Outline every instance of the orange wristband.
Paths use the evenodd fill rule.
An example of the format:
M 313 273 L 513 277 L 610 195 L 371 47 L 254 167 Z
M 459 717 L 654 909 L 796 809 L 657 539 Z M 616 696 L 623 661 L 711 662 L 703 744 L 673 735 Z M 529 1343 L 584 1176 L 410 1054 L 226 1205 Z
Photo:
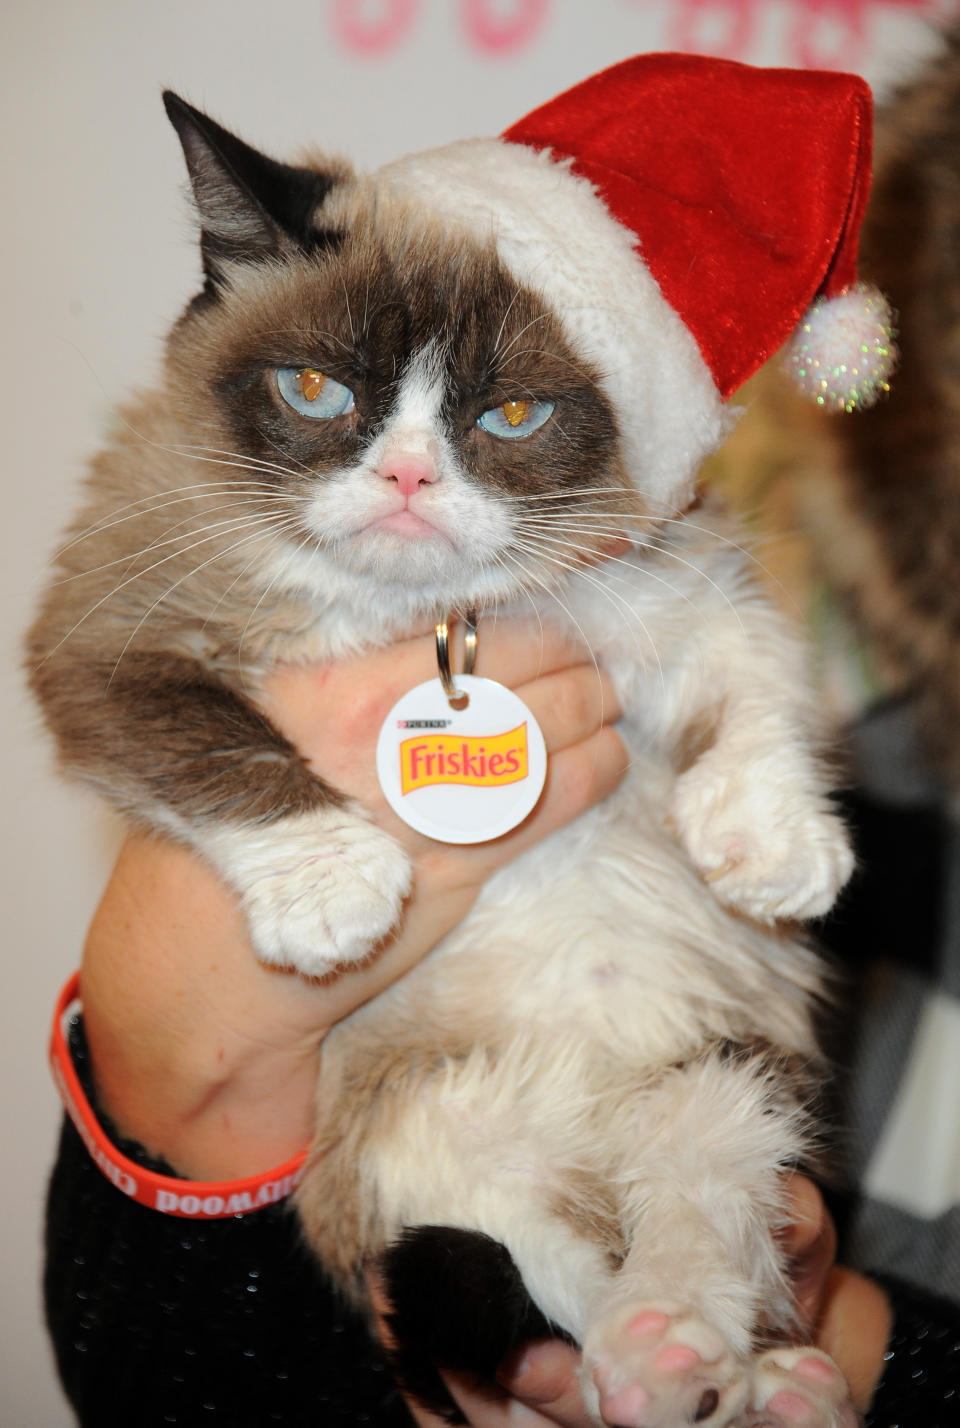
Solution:
M 143 1205 L 166 1214 L 194 1219 L 218 1219 L 239 1216 L 285 1199 L 299 1182 L 308 1152 L 304 1151 L 282 1165 L 264 1173 L 228 1182 L 198 1182 L 152 1172 L 131 1160 L 114 1147 L 104 1133 L 79 1081 L 66 1040 L 65 1021 L 80 1008 L 78 972 L 67 981 L 57 1003 L 52 1026 L 49 1054 L 53 1078 L 68 1113 L 96 1166 L 119 1191 Z

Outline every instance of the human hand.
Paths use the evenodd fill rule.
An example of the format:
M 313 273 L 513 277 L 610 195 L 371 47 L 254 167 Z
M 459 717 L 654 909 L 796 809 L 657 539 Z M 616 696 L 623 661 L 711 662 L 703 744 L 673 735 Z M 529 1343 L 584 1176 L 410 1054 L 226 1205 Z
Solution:
M 277 669 L 260 700 L 270 717 L 301 751 L 317 774 L 352 797 L 405 846 L 414 864 L 414 887 L 396 936 L 370 962 L 314 983 L 283 969 L 266 967 L 255 958 L 235 898 L 204 861 L 183 847 L 138 833 L 127 839 L 87 940 L 82 971 L 84 1014 L 101 1105 L 120 1127 L 191 1179 L 221 1180 L 259 1172 L 289 1158 L 309 1142 L 321 1041 L 329 1027 L 402 975 L 466 914 L 483 884 L 498 868 L 611 792 L 625 769 L 626 753 L 610 722 L 620 715 L 613 689 L 584 654 L 532 622 L 503 621 L 482 629 L 477 671 L 515 688 L 539 721 L 551 756 L 546 790 L 537 807 L 519 828 L 489 844 L 461 847 L 432 843 L 400 823 L 382 798 L 374 771 L 374 751 L 381 722 L 399 696 L 435 671 L 433 636 L 425 636 L 329 667 Z
M 847 1377 L 856 1407 L 865 1412 L 880 1377 L 891 1324 L 890 1309 L 883 1291 L 877 1285 L 850 1270 L 834 1264 L 837 1233 L 818 1190 L 808 1178 L 797 1174 L 790 1176 L 786 1189 L 790 1218 L 781 1238 L 788 1257 L 800 1315 L 812 1341 L 831 1356 Z M 545 1340 L 526 1345 L 501 1368 L 495 1384 L 479 1383 L 462 1374 L 443 1374 L 449 1390 L 471 1428 L 516 1428 L 520 1425 L 558 1425 L 562 1428 L 590 1428 L 594 1421 L 587 1413 L 579 1389 L 579 1352 L 560 1340 Z M 410 1411 L 421 1428 L 442 1428 L 442 1421 L 413 1403 Z M 372 1295 L 382 1334 L 385 1304 L 377 1283 L 371 1280 Z

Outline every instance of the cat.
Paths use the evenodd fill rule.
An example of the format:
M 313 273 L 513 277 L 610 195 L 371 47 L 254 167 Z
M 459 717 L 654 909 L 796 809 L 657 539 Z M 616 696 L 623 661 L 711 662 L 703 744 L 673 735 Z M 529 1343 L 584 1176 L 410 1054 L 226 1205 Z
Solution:
M 794 924 L 827 911 L 852 869 L 847 835 L 833 808 L 817 700 L 806 680 L 802 643 L 769 602 L 726 515 L 692 493 L 697 465 L 730 422 L 707 378 L 698 411 L 677 398 L 671 343 L 685 361 L 689 334 L 662 311 L 624 304 L 624 370 L 601 371 L 590 345 L 597 319 L 580 261 L 612 223 L 590 186 L 530 149 L 504 175 L 499 141 L 471 140 L 361 176 L 342 160 L 283 165 L 257 152 L 174 95 L 166 95 L 199 210 L 204 287 L 171 329 L 161 383 L 129 404 L 100 456 L 29 639 L 30 677 L 64 764 L 133 820 L 196 848 L 239 894 L 259 957 L 316 976 L 364 958 L 398 921 L 411 876 L 405 854 L 337 790 L 320 782 L 257 707 L 258 681 L 275 661 L 322 661 L 391 641 L 445 612 L 475 609 L 486 612 L 526 609 L 582 635 L 618 685 L 632 767 L 611 799 L 498 873 L 467 920 L 395 987 L 342 1023 L 325 1041 L 316 1142 L 297 1201 L 307 1238 L 341 1286 L 362 1299 L 362 1269 L 384 1255 L 401 1316 L 411 1282 L 467 1262 L 522 1299 L 516 1332 L 538 1323 L 583 1345 L 583 1392 L 599 1423 L 785 1424 L 799 1393 L 815 1425 L 853 1422 L 843 1376 L 802 1338 L 777 1232 L 786 1219 L 782 1172 L 815 1159 L 818 1134 L 808 1109 L 824 1070 L 814 1031 L 825 971 Z M 514 233 L 471 223 L 464 192 L 482 213 L 503 194 L 534 226 L 550 213 L 558 176 L 572 220 L 531 259 Z M 642 290 L 629 234 L 609 254 L 613 274 Z M 547 254 L 555 292 L 569 261 L 569 305 L 553 307 L 534 276 Z M 630 341 L 654 356 L 640 388 L 627 360 Z M 612 538 L 629 543 L 629 554 L 604 560 Z

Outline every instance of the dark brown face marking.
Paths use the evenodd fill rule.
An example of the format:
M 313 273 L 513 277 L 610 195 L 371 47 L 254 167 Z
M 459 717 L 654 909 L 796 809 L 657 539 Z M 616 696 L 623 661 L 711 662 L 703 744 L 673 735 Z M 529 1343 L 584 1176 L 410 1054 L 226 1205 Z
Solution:
M 490 248 L 470 247 L 442 232 L 388 239 L 363 219 L 356 221 L 336 251 L 296 256 L 280 267 L 257 266 L 256 281 L 186 319 L 174 336 L 172 351 L 186 397 L 195 385 L 198 426 L 215 409 L 224 433 L 221 444 L 261 463 L 257 476 L 301 498 L 313 496 L 319 483 L 360 466 L 371 444 L 391 427 L 405 376 L 426 350 L 433 352 L 442 398 L 434 427 L 466 483 L 517 504 L 517 568 L 536 550 L 555 572 L 590 559 L 623 527 L 624 511 L 640 516 L 639 498 L 624 493 L 616 418 L 593 368 L 571 348 L 558 318 L 537 295 L 517 284 Z M 318 419 L 293 409 L 277 390 L 277 369 L 312 369 L 353 392 L 352 409 L 330 419 Z M 551 403 L 553 415 L 535 431 L 511 440 L 477 426 L 483 413 L 510 403 Z
M 210 387 L 239 449 L 271 461 L 279 454 L 291 467 L 309 466 L 317 475 L 349 465 L 389 420 L 401 379 L 418 353 L 432 345 L 438 352 L 445 392 L 438 428 L 454 445 L 464 470 L 481 484 L 513 492 L 555 490 L 584 483 L 599 484 L 615 470 L 617 423 L 592 369 L 570 349 L 556 317 L 505 273 L 493 253 L 417 247 L 398 256 L 369 234 L 348 235 L 339 252 L 296 264 L 297 282 L 279 281 L 247 331 L 239 332 L 232 313 L 221 325 L 219 313 L 204 313 L 207 328 L 222 328 Z M 353 414 L 319 422 L 288 408 L 276 389 L 275 371 L 284 367 L 309 367 L 350 388 L 357 404 Z M 483 412 L 512 401 L 550 401 L 555 413 L 536 433 L 511 441 L 495 437 L 476 426 Z

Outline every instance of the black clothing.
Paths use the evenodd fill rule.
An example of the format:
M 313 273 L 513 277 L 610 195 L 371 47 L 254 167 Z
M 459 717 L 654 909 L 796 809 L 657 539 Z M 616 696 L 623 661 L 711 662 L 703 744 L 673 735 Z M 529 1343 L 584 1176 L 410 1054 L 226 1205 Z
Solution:
M 411 1419 L 361 1321 L 341 1304 L 305 1249 L 289 1207 L 280 1203 L 231 1219 L 196 1221 L 165 1215 L 134 1202 L 114 1187 L 94 1164 L 70 1120 L 65 1118 L 48 1200 L 44 1286 L 48 1321 L 61 1379 L 82 1428 L 122 1422 L 127 1428 L 198 1427 L 220 1423 L 226 1428 L 359 1428 L 409 1428 Z M 896 1311 L 885 1371 L 866 1428 L 955 1428 L 960 1418 L 960 1312 L 955 1305 L 896 1281 L 884 1280 Z M 93 1100 L 82 1025 L 71 1026 L 70 1046 L 84 1089 Z M 131 1158 L 168 1174 L 171 1167 L 147 1159 L 140 1146 L 111 1138 Z
M 357 1425 L 408 1428 L 412 1420 L 362 1322 L 341 1304 L 304 1246 L 289 1205 L 282 1203 L 229 1219 L 196 1221 L 163 1214 L 134 1202 L 114 1187 L 95 1165 L 71 1122 L 65 1118 L 48 1197 L 44 1291 L 48 1323 L 63 1387 L 84 1428 L 123 1423 L 128 1428 L 222 1424 L 224 1428 L 353 1428 Z M 71 1051 L 86 1093 L 93 1100 L 82 1028 L 74 1023 L 70 1037 Z M 129 1157 L 167 1174 L 171 1167 L 148 1161 L 141 1148 L 110 1136 Z

